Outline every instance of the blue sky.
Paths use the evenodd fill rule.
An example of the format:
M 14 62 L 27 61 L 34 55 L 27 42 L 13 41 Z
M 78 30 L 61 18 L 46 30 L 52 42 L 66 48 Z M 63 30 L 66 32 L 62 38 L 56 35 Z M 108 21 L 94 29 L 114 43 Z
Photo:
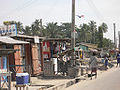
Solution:
M 45 24 L 49 22 L 59 22 L 57 23 L 66 22 L 71 22 L 71 6 L 72 0 L 0 0 L 0 25 L 2 25 L 2 22 L 11 20 L 20 21 L 25 25 L 29 25 L 37 19 L 43 18 L 43 24 Z M 107 23 L 108 27 L 108 34 L 107 32 L 104 36 L 113 40 L 113 23 L 116 23 L 116 30 L 117 28 L 116 34 L 117 36 L 117 33 L 120 28 L 120 0 L 76 0 L 76 15 L 83 15 L 86 17 L 79 19 L 80 18 L 76 17 L 76 25 L 82 24 L 83 23 L 87 23 L 91 20 L 92 20 L 96 21 L 99 26 L 102 22 L 103 22 Z

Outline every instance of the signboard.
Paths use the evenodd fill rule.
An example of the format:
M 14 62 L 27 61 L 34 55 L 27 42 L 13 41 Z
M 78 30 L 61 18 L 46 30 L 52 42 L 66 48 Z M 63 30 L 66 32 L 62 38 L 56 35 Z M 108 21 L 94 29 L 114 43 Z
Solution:
M 12 24 L 14 25 L 8 25 L 0 26 L 0 36 L 17 36 L 17 29 L 16 24 Z
M 35 36 L 34 39 L 34 43 L 39 43 L 39 37 Z
M 77 32 L 74 30 L 71 34 L 72 39 L 73 38 L 77 38 L 78 36 Z

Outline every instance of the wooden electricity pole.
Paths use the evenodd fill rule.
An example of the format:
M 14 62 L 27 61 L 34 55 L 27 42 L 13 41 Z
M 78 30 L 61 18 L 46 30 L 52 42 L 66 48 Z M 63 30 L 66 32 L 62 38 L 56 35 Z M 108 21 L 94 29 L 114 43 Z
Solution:
M 74 32 L 75 28 L 75 0 L 72 0 L 72 20 L 71 33 L 71 48 L 74 49 L 75 49 L 75 33 L 73 37 L 72 34 Z M 75 50 L 72 54 L 71 66 L 75 65 Z
M 116 27 L 115 23 L 113 23 L 114 31 L 114 47 L 116 50 Z
M 119 41 L 119 45 L 118 46 L 120 52 L 120 31 L 118 31 Z

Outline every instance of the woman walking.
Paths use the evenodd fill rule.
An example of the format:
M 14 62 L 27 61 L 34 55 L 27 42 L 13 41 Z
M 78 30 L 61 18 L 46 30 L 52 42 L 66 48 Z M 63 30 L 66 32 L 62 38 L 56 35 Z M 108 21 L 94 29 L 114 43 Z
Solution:
M 98 64 L 97 60 L 98 60 L 96 56 L 96 53 L 94 51 L 93 54 L 90 58 L 90 62 L 89 62 L 91 70 L 91 80 L 92 78 L 93 71 L 95 74 L 95 78 L 97 78 L 97 68 Z

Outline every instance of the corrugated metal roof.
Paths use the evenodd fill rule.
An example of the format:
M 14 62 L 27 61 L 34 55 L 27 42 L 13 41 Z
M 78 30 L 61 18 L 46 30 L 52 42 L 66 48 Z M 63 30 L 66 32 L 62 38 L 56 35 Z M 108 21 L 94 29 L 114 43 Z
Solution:
M 45 39 L 45 37 L 32 36 L 26 35 L 17 34 L 16 38 L 17 37 L 25 38 L 34 39 L 36 37 L 38 37 L 40 39 Z
M 69 38 L 46 38 L 42 41 L 52 41 L 50 42 L 55 41 L 71 41 L 71 39 Z
M 29 42 L 24 41 L 16 40 L 7 36 L 1 36 L 0 38 L 0 42 L 7 44 L 28 44 Z
M 84 45 L 90 48 L 97 48 L 97 45 L 96 44 L 86 43 L 81 43 L 79 44 Z

